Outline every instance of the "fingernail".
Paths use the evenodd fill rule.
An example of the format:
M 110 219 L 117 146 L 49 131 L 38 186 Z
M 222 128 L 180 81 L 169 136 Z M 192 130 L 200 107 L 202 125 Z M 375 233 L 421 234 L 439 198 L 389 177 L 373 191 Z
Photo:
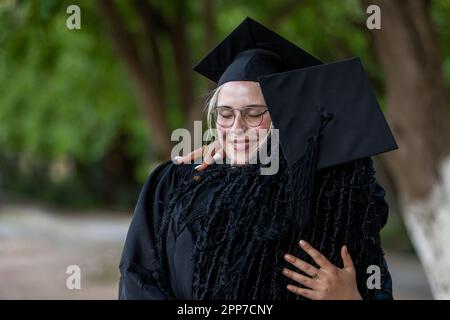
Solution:
M 182 157 L 178 156 L 177 156 L 173 158 L 174 163 L 176 164 L 180 164 L 182 159 Z
M 347 247 L 348 246 L 344 245 L 344 252 L 347 253 L 348 253 Z
M 285 254 L 284 257 L 286 260 L 291 261 L 292 259 L 292 258 L 289 254 Z
M 287 274 L 285 275 L 289 274 L 289 271 L 285 268 L 282 270 L 283 274 Z
M 306 242 L 304 240 L 300 240 L 299 244 L 302 246 L 306 246 Z

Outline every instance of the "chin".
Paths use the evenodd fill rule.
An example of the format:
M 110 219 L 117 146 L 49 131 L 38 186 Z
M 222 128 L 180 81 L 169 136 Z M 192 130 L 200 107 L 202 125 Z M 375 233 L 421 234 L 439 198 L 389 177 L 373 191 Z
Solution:
M 248 164 L 251 157 L 255 152 L 255 150 L 249 150 L 249 148 L 235 149 L 235 147 L 229 144 L 228 143 L 226 150 L 228 160 L 230 163 L 228 164 L 235 165 L 243 165 Z M 255 148 L 250 148 L 253 149 Z

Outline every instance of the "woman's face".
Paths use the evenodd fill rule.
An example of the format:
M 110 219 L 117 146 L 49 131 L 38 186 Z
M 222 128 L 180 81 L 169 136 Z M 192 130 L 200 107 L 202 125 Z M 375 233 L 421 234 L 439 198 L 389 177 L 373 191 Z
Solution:
M 250 158 L 257 152 L 258 146 L 258 137 L 261 142 L 270 128 L 271 120 L 266 103 L 258 82 L 248 81 L 231 81 L 224 84 L 221 89 L 218 96 L 217 105 L 216 124 L 218 131 L 219 140 L 224 148 L 227 156 L 232 164 L 243 164 L 248 163 Z M 258 130 L 264 129 L 263 132 Z

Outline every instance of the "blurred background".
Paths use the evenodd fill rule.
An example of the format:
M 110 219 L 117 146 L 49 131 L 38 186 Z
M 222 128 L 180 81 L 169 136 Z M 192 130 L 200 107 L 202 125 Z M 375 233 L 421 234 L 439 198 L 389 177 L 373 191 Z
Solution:
M 177 127 L 193 128 L 193 120 L 201 120 L 204 100 L 212 84 L 193 72 L 191 67 L 247 15 L 263 23 L 325 62 L 359 56 L 368 72 L 380 103 L 400 147 L 398 151 L 375 157 L 377 178 L 386 191 L 390 209 L 389 221 L 382 233 L 383 244 L 393 279 L 395 299 L 450 299 L 450 253 L 447 245 L 450 240 L 450 56 L 450 0 L 402 0 L 377 1 L 339 0 L 230 0 L 158 1 L 150 0 L 114 1 L 0 0 L 0 299 L 116 299 L 120 254 L 139 189 L 152 169 L 171 154 L 170 132 Z M 66 267 L 77 264 L 82 269 L 81 290 L 66 289 Z M 380 8 L 381 29 L 369 30 L 365 22 L 373 14 L 365 12 L 372 3 Z M 69 30 L 66 23 L 71 14 L 65 11 L 73 3 L 80 8 L 80 29 Z

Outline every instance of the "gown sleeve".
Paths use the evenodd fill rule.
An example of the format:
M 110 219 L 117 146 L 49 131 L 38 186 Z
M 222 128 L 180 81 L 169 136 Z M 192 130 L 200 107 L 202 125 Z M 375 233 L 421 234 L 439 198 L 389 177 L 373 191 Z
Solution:
M 383 255 L 382 259 L 380 269 L 381 267 L 381 275 L 382 279 L 381 285 L 381 289 L 378 289 L 375 295 L 375 300 L 393 300 L 392 280 L 385 257 Z M 389 207 L 385 200 L 385 192 L 383 188 L 376 182 L 375 190 L 376 208 L 380 226 L 382 228 L 386 225 L 388 217 Z
M 158 232 L 167 199 L 167 195 L 176 183 L 174 165 L 170 160 L 161 164 L 150 174 L 141 191 L 136 205 L 126 239 L 120 263 L 119 299 L 143 299 L 160 300 L 171 299 L 171 294 L 159 287 L 156 281 L 161 274 L 157 262 L 155 254 L 157 253 L 156 245 Z

